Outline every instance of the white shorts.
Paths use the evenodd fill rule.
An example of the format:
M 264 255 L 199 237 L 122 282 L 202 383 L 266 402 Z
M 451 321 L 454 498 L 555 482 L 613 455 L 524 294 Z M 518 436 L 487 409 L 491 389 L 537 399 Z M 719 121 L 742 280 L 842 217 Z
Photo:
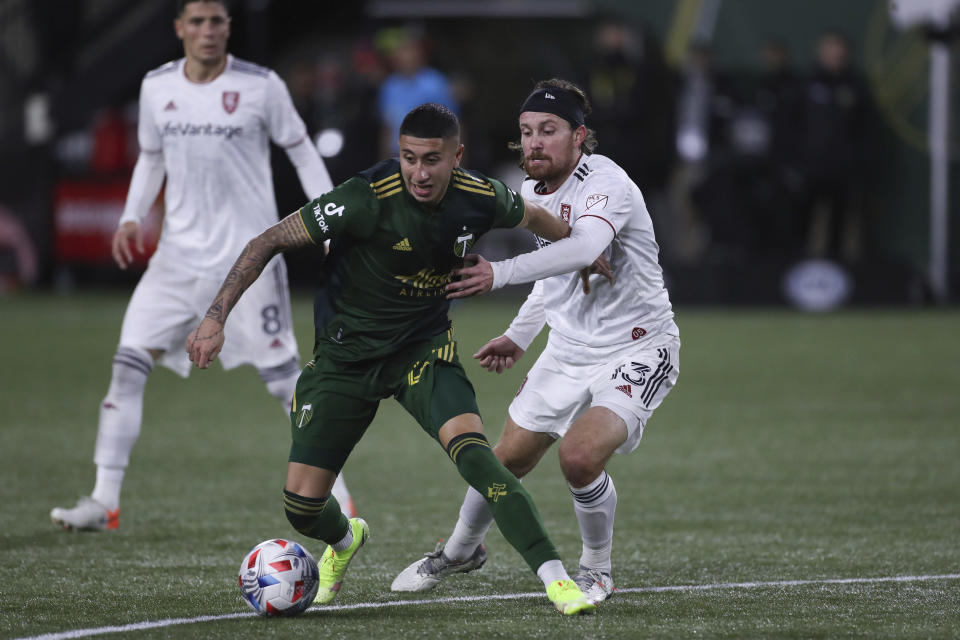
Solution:
M 126 310 L 121 331 L 120 346 L 163 350 L 164 354 L 157 362 L 186 378 L 192 366 L 185 349 L 187 335 L 198 326 L 222 284 L 222 280 L 196 276 L 196 272 L 171 261 L 159 260 L 155 256 L 139 281 Z M 249 363 L 258 368 L 274 367 L 299 356 L 292 324 L 286 269 L 283 259 L 274 259 L 246 291 L 228 317 L 225 327 L 225 343 L 218 359 L 225 370 Z
M 617 449 L 616 453 L 628 453 L 638 446 L 647 420 L 673 387 L 678 377 L 680 339 L 666 334 L 663 339 L 621 350 L 602 360 L 589 360 L 589 352 L 566 353 L 551 340 L 529 372 L 508 410 L 511 418 L 518 426 L 531 431 L 546 433 L 558 438 L 562 438 L 578 417 L 590 407 L 601 406 L 609 409 L 623 419 L 627 426 L 628 434 L 626 442 Z

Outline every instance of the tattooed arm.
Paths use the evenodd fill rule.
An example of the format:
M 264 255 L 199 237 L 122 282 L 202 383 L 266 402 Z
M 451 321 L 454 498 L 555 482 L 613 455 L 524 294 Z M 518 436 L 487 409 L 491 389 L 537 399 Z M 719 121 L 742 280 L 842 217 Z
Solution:
M 270 259 L 279 252 L 313 244 L 298 212 L 294 212 L 253 239 L 248 243 L 230 270 L 200 325 L 191 333 L 186 342 L 186 348 L 191 360 L 200 368 L 207 368 L 216 357 L 224 343 L 223 329 L 228 315 L 245 291 L 258 277 Z

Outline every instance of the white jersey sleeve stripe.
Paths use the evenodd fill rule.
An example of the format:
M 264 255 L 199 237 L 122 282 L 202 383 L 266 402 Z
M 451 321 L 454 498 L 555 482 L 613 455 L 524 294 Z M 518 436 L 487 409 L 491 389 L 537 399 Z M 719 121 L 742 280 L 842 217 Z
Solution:
M 617 234 L 617 230 L 611 222 L 607 219 L 601 216 L 593 214 L 583 214 L 577 219 L 580 220 L 590 217 L 595 218 L 602 220 L 608 224 L 613 232 L 615 238 Z

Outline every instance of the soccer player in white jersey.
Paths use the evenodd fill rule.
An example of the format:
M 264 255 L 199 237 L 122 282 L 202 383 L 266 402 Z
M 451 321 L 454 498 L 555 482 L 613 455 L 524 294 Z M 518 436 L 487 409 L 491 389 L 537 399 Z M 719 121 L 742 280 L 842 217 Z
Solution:
M 235 258 L 248 241 L 278 220 L 268 153 L 270 139 L 285 150 L 309 199 L 331 190 L 332 182 L 281 79 L 272 70 L 234 58 L 226 52 L 231 22 L 224 0 L 179 0 L 174 28 L 183 43 L 185 56 L 145 74 L 140 93 L 138 138 L 141 149 L 112 248 L 114 260 L 125 269 L 133 259 L 131 244 L 142 254 L 141 222 L 156 199 L 166 177 L 164 222 L 158 246 L 128 305 L 113 363 L 111 383 L 101 406 L 94 459 L 97 469 L 94 490 L 71 508 L 53 508 L 52 521 L 68 530 L 116 530 L 122 481 L 141 428 L 144 388 L 155 362 L 186 378 L 191 366 L 182 346 L 192 327 L 200 321 Z M 285 265 L 279 255 L 237 306 L 221 358 L 225 370 L 247 363 L 256 367 L 268 390 L 288 411 L 299 371 L 298 349 L 292 327 Z M 339 502 L 352 512 L 352 500 L 341 478 L 333 490 Z
M 611 554 L 617 494 L 611 477 L 604 468 L 613 453 L 627 453 L 637 448 L 647 421 L 677 380 L 680 340 L 669 297 L 664 285 L 652 223 L 639 188 L 610 158 L 594 153 L 596 139 L 583 122 L 591 107 L 582 89 L 566 81 L 555 79 L 540 82 L 522 105 L 519 118 L 523 166 L 529 177 L 522 186 L 522 196 L 549 209 L 572 225 L 571 237 L 550 244 L 538 239 L 541 249 L 493 264 L 472 255 L 477 264 L 457 271 L 463 280 L 448 285 L 449 297 L 465 297 L 510 284 L 537 281 L 506 333 L 489 342 L 474 355 L 485 369 L 499 373 L 519 360 L 545 324 L 551 327 L 547 347 L 535 362 L 511 404 L 503 433 L 493 451 L 518 478 L 528 474 L 558 438 L 560 467 L 572 494 L 582 539 L 582 551 L 575 580 L 587 597 L 597 603 L 612 595 Z M 482 541 L 492 521 L 482 496 L 472 489 L 466 495 L 451 538 L 400 573 L 391 585 L 394 591 L 423 591 L 434 587 L 444 575 L 477 569 L 487 560 Z M 582 286 L 576 270 L 588 268 L 600 255 L 607 259 L 613 278 L 586 274 Z

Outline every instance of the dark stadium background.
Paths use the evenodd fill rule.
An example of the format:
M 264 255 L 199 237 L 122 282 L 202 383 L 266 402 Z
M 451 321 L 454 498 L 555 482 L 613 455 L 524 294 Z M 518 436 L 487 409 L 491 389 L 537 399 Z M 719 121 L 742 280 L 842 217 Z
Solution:
M 885 0 L 814 0 L 783 2 L 760 0 L 566 0 L 301 2 L 292 0 L 243 0 L 233 3 L 232 53 L 276 69 L 288 81 L 306 66 L 336 68 L 348 80 L 363 46 L 374 47 L 386 30 L 411 23 L 424 33 L 430 64 L 455 79 L 468 97 L 463 105 L 467 166 L 499 176 L 514 159 L 505 144 L 515 135 L 514 117 L 517 103 L 535 80 L 550 76 L 583 77 L 592 59 L 595 28 L 614 19 L 641 35 L 645 60 L 654 70 L 641 119 L 647 131 L 644 171 L 635 175 L 658 227 L 673 214 L 667 193 L 677 158 L 672 146 L 681 56 L 697 39 L 697 20 L 715 10 L 709 37 L 716 73 L 732 91 L 749 91 L 759 76 L 762 43 L 775 38 L 790 50 L 792 67 L 801 76 L 811 71 L 816 40 L 827 29 L 837 29 L 849 39 L 853 67 L 866 86 L 871 104 L 864 123 L 868 141 L 857 221 L 855 255 L 838 261 L 852 279 L 850 304 L 920 305 L 935 299 L 929 283 L 929 156 L 926 142 L 929 53 L 923 29 L 897 29 Z M 39 269 L 32 284 L 17 274 L 15 250 L 0 246 L 1 290 L 35 287 L 46 289 L 133 283 L 137 273 L 121 274 L 95 246 L 62 246 L 78 240 L 57 240 L 55 217 L 58 196 L 89 188 L 121 202 L 135 155 L 135 101 L 143 72 L 183 53 L 171 27 L 175 2 L 109 0 L 1 0 L 0 17 L 0 208 L 22 223 L 36 251 Z M 785 273 L 803 257 L 771 247 L 739 246 L 737 239 L 752 231 L 743 217 L 744 193 L 765 187 L 765 175 L 752 176 L 738 173 L 741 191 L 705 192 L 720 227 L 732 236 L 733 250 L 717 250 L 716 237 L 692 259 L 679 256 L 662 240 L 663 260 L 673 299 L 678 303 L 789 304 L 783 290 Z M 327 161 L 336 182 L 373 163 L 379 154 L 370 143 L 371 130 L 346 131 L 345 152 Z M 281 214 L 301 204 L 301 190 L 285 156 L 274 152 L 275 187 Z M 288 256 L 293 284 L 301 288 L 311 284 L 316 263 L 309 255 Z M 325 120 L 342 120 L 363 96 L 348 105 L 334 103 L 307 125 L 316 130 Z M 948 253 L 949 290 L 938 300 L 955 301 L 960 272 L 955 250 Z M 951 198 L 948 247 L 957 247 L 958 197 Z M 96 145 L 125 144 L 124 160 L 114 159 Z M 768 200 L 757 216 L 777 215 L 778 203 Z M 950 168 L 951 184 L 960 184 L 955 152 Z M 954 104 L 959 83 L 956 62 L 952 71 Z M 506 249 L 491 241 L 486 249 L 495 253 Z M 732 184 L 721 170 L 719 183 Z

